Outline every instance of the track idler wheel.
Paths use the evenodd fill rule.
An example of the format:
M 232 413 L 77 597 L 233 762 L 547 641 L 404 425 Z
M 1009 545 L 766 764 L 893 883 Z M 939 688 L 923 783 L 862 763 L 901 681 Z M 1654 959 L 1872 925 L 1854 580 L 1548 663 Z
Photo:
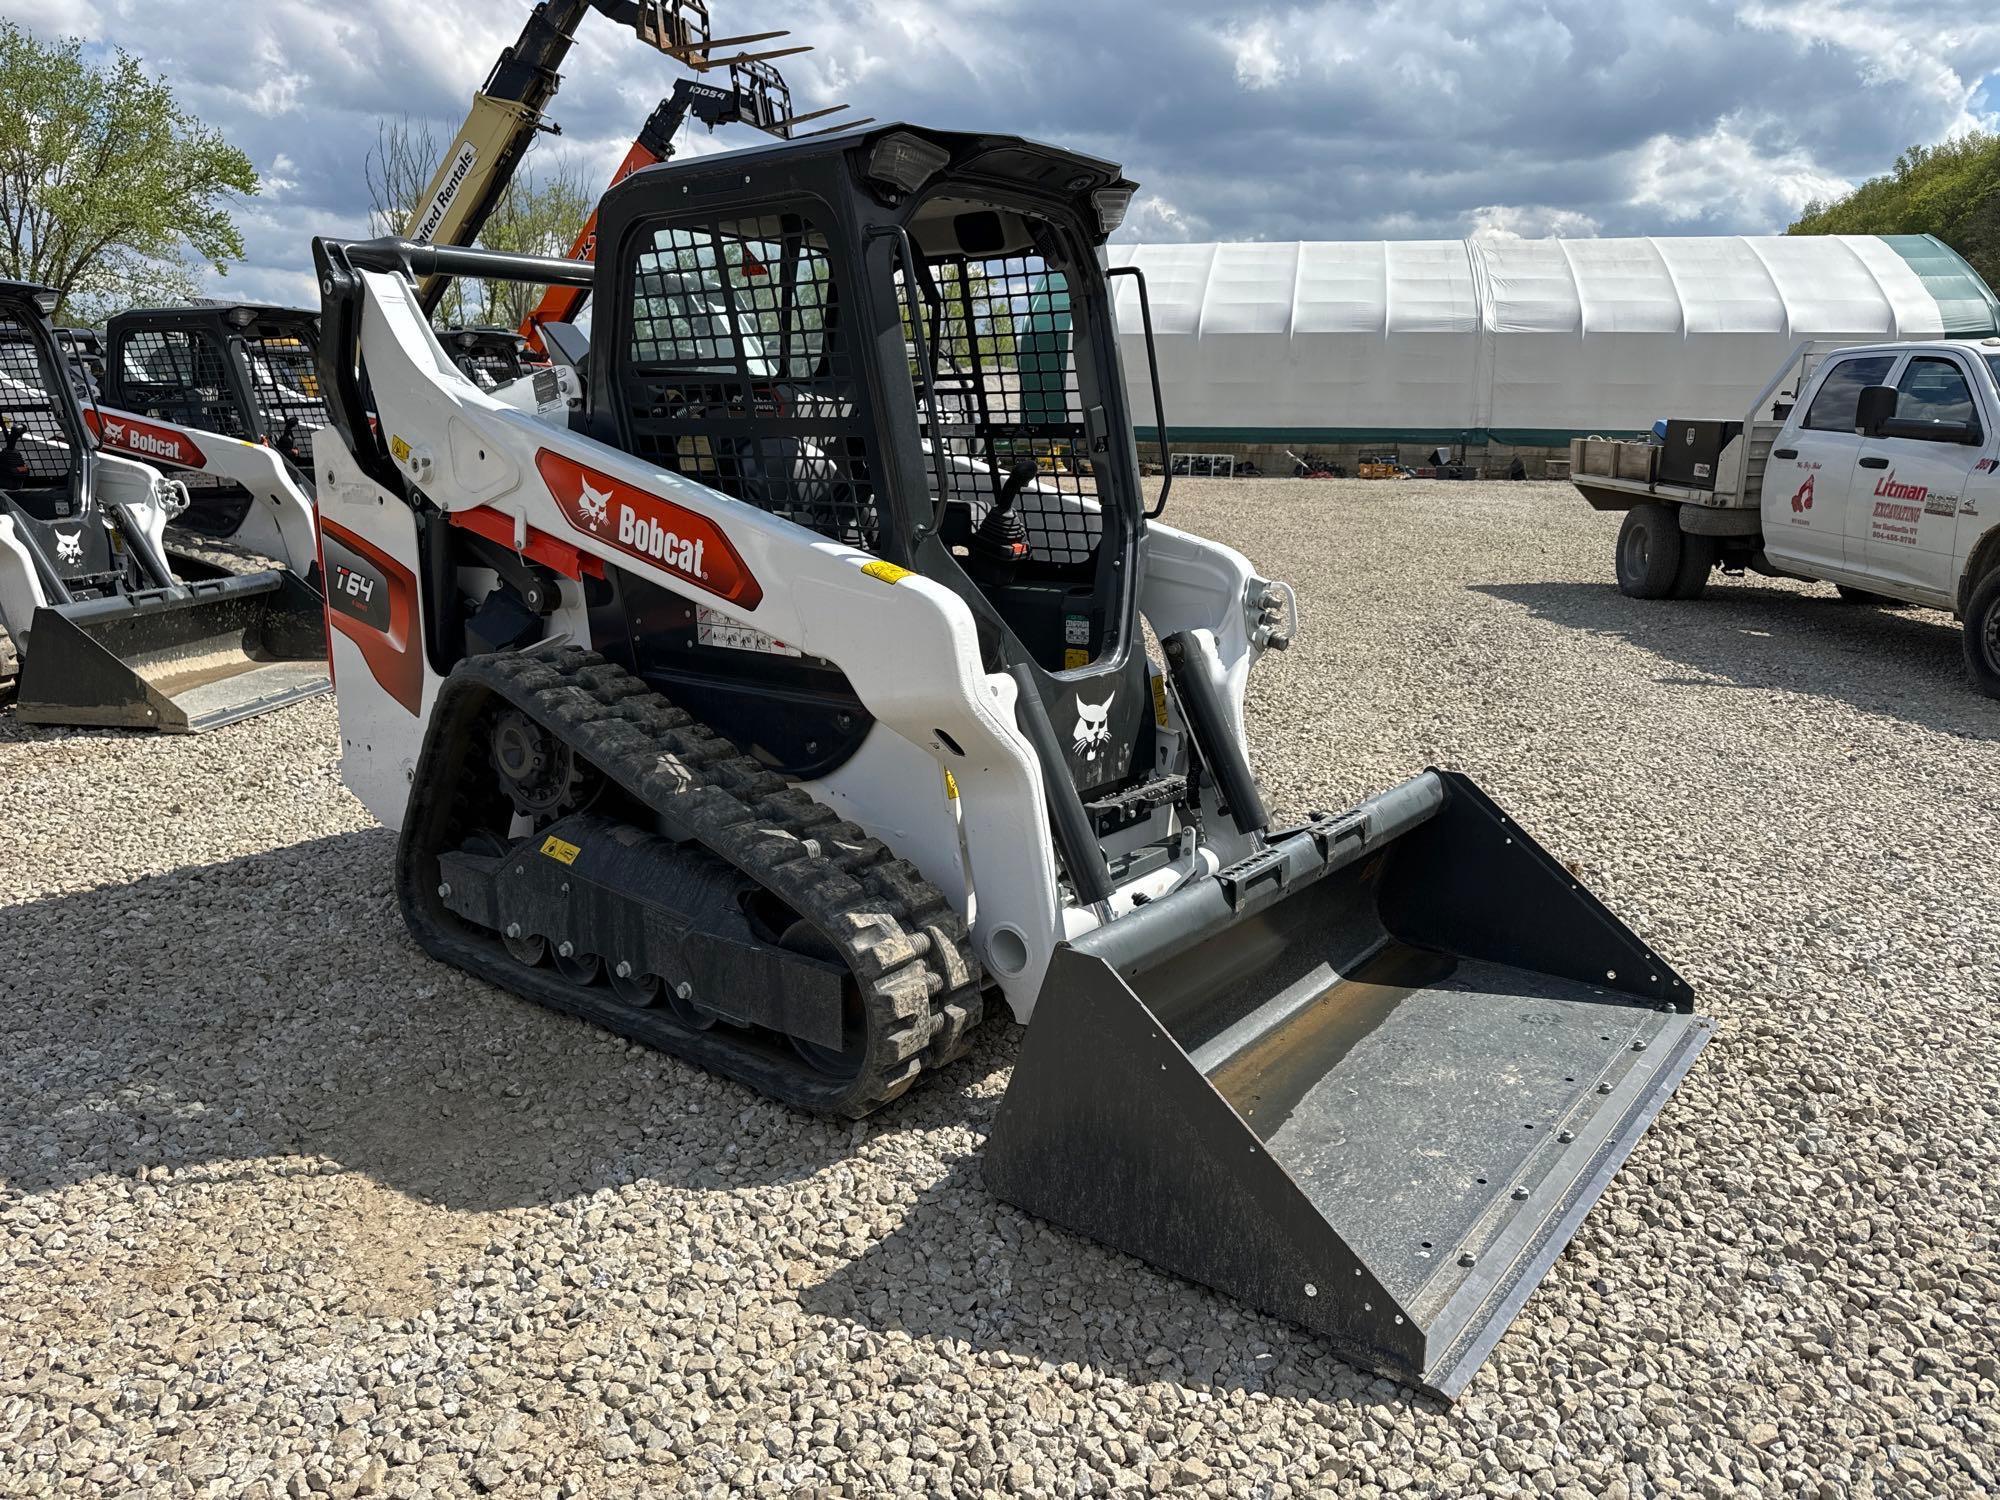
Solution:
M 581 779 L 572 748 L 526 714 L 510 708 L 496 716 L 490 732 L 490 758 L 501 785 L 518 815 L 545 820 L 575 808 L 576 791 Z

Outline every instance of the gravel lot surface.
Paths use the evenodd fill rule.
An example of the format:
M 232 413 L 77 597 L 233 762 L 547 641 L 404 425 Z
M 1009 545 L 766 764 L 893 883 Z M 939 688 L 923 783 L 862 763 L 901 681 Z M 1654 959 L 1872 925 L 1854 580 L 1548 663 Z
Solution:
M 1337 807 L 1434 763 L 1468 771 L 1691 979 L 1721 1032 L 1456 1409 L 1356 1373 L 1299 1331 L 998 1206 L 979 1185 L 977 1146 L 1006 1082 L 1019 1032 L 992 1025 L 971 1058 L 865 1127 L 828 1126 L 509 998 L 418 956 L 389 901 L 391 842 L 340 789 L 329 704 L 182 741 L 27 730 L 0 715 L 0 773 L 11 815 L 0 873 L 0 1482 L 7 1495 L 833 1494 L 1970 1495 L 2000 1489 L 2000 1036 L 2000 706 L 1972 695 L 1945 616 L 1839 606 L 1828 590 L 1729 580 L 1699 604 L 1627 602 L 1610 585 L 1614 525 L 1556 486 L 1184 481 L 1171 519 L 1230 541 L 1300 586 L 1308 628 L 1253 689 L 1259 763 L 1281 803 Z

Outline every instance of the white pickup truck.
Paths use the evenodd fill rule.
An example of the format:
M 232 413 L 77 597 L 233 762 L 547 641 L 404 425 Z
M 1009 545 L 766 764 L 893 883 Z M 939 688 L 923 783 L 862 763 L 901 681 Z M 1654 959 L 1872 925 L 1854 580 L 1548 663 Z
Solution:
M 1962 621 L 1967 665 L 1981 691 L 2000 698 L 2000 339 L 1849 346 L 1801 345 L 1739 421 L 1672 420 L 1662 441 L 1646 444 L 1577 439 L 1572 450 L 1572 481 L 1594 508 L 1628 512 L 1617 541 L 1616 576 L 1622 592 L 1637 598 L 1698 598 L 1714 568 L 1830 582 L 1852 603 L 1897 601 L 1951 611 Z

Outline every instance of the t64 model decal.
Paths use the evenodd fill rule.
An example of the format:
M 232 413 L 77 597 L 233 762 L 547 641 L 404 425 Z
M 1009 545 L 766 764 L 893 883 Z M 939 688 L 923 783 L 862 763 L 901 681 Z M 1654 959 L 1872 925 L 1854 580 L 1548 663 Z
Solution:
M 327 616 L 331 629 L 349 638 L 359 648 L 372 676 L 395 701 L 413 715 L 421 715 L 423 679 L 415 577 L 409 569 L 362 537 L 322 517 L 321 537 Z
M 752 610 L 761 602 L 762 589 L 722 530 L 703 515 L 583 465 L 546 448 L 537 453 L 537 467 L 562 513 L 574 528 L 720 598 Z

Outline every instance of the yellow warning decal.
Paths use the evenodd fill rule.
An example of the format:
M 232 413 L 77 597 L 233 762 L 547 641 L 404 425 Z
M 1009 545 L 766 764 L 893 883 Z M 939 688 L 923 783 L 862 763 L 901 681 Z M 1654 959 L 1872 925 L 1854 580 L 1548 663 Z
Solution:
M 552 835 L 546 839 L 541 847 L 542 854 L 566 865 L 572 865 L 581 853 L 580 847 Z
M 1150 676 L 1150 682 L 1156 723 L 1161 727 L 1168 727 L 1169 720 L 1165 681 L 1163 676 L 1155 674 Z
M 913 576 L 912 570 L 906 569 L 885 561 L 878 560 L 863 564 L 861 572 L 893 586 L 903 579 Z
M 1064 659 L 1065 670 L 1073 670 L 1088 666 L 1091 659 L 1089 651 L 1085 648 L 1065 648 Z
M 389 446 L 393 456 L 400 463 L 406 463 L 410 457 L 411 449 L 410 445 L 398 435 L 391 435 Z
M 945 786 L 948 800 L 957 800 L 959 796 L 959 789 L 954 776 L 950 770 L 946 769 L 944 773 Z

